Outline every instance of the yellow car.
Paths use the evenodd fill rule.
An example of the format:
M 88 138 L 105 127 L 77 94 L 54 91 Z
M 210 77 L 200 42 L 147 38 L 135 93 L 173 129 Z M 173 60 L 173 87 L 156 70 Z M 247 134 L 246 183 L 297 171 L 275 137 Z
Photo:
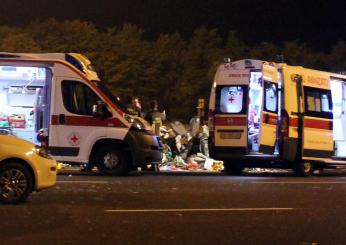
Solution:
M 56 182 L 56 173 L 57 175 L 56 161 L 51 158 L 45 149 L 29 142 L 10 135 L 0 135 L 0 202 L 4 203 L 13 204 L 25 201 L 26 199 L 32 191 L 37 191 L 54 186 Z

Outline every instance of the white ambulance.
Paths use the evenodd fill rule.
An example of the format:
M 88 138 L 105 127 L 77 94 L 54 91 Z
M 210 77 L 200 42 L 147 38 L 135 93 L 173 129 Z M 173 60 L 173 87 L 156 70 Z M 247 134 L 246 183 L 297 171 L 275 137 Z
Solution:
M 263 62 L 258 60 L 241 60 L 221 65 L 217 70 L 211 91 L 209 125 L 212 132 L 211 143 L 211 149 L 214 157 L 225 161 L 226 171 L 233 174 L 240 174 L 245 167 L 276 167 L 293 168 L 296 173 L 301 176 L 310 175 L 314 169 L 322 169 L 328 167 L 341 167 L 346 165 L 346 76 L 338 74 L 319 71 L 296 66 Z
M 91 80 L 89 76 L 78 69 L 67 60 L 46 58 L 41 55 L 0 53 L 0 130 L 8 130 L 18 137 L 32 142 L 39 145 L 46 145 L 56 160 L 73 164 L 81 164 L 90 163 L 97 166 L 101 172 L 107 174 L 122 175 L 137 167 L 161 162 L 161 145 L 159 139 L 152 131 L 148 130 L 142 122 L 126 115 L 119 101 L 110 97 L 111 93 L 107 89 L 98 79 Z

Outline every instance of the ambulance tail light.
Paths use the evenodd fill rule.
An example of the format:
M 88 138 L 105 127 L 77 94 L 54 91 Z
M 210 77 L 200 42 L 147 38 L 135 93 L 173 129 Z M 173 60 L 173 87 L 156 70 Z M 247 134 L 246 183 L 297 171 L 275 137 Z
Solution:
M 208 123 L 209 131 L 214 131 L 215 126 L 214 123 L 214 114 L 213 110 L 209 110 L 208 117 Z
M 210 139 L 212 140 L 214 139 L 215 129 L 214 113 L 214 111 L 213 110 L 209 110 L 208 115 L 208 119 L 209 135 Z
M 288 137 L 289 135 L 289 118 L 288 114 L 286 110 L 282 110 L 281 119 L 281 137 Z

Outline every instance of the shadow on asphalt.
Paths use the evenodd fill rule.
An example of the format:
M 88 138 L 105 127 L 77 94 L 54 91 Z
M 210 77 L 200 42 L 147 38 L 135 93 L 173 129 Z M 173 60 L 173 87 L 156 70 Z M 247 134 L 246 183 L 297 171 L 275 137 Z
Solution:
M 137 177 L 144 176 L 152 175 L 163 176 L 221 176 L 238 177 L 226 174 L 228 173 L 223 172 L 201 171 L 162 171 L 158 172 L 150 171 L 131 171 L 128 175 L 122 177 L 127 177 L 129 176 L 134 177 L 139 176 Z M 296 177 L 293 172 L 294 171 L 289 170 L 277 169 L 246 169 L 241 176 L 246 177 Z M 60 175 L 87 176 L 104 176 L 96 170 L 89 172 L 84 172 L 77 168 L 73 169 L 68 169 L 60 170 L 58 174 Z M 312 176 L 321 177 L 346 177 L 346 170 L 334 169 L 327 169 L 320 172 L 316 173 Z
M 287 177 L 306 178 L 310 178 L 308 177 L 302 177 L 296 176 L 292 170 L 272 169 L 273 170 L 267 169 L 262 169 L 264 170 L 256 171 L 245 171 L 242 176 L 253 177 Z M 346 177 L 346 170 L 332 169 L 326 169 L 324 170 L 319 172 L 315 171 L 312 176 L 321 177 L 334 177 L 332 176 L 339 177 Z

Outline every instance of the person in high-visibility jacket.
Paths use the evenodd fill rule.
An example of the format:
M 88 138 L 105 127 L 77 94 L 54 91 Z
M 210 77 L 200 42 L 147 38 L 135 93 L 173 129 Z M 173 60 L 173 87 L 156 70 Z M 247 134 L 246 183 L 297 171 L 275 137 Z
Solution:
M 159 106 L 157 100 L 152 100 L 150 104 L 150 111 L 146 114 L 145 119 L 152 125 L 154 129 L 156 134 L 159 135 L 159 131 L 160 127 L 162 124 L 162 122 L 166 120 L 166 116 L 165 111 L 161 112 L 159 111 L 158 106 Z

